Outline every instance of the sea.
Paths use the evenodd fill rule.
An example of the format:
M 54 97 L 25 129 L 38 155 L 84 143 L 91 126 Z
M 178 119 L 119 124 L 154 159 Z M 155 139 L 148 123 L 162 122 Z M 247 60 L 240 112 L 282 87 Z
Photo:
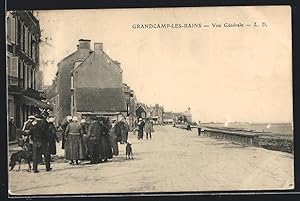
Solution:
M 208 123 L 204 125 L 211 127 L 224 128 L 236 128 L 245 130 L 250 131 L 257 132 L 261 135 L 272 135 L 280 137 L 291 138 L 293 138 L 293 124 L 291 123 L 252 123 L 237 122 L 233 123 L 229 123 L 227 124 L 221 123 Z

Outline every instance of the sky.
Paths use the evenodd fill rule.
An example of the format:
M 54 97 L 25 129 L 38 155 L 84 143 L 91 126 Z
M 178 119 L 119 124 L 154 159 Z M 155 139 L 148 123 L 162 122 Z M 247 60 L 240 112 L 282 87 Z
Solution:
M 104 50 L 111 58 L 120 62 L 123 70 L 123 80 L 134 90 L 139 101 L 153 105 L 157 103 L 164 106 L 165 111 L 181 112 L 191 108 L 194 121 L 217 121 L 221 122 L 230 121 L 257 122 L 292 122 L 292 82 L 291 37 L 291 12 L 289 6 L 261 6 L 259 7 L 217 7 L 183 8 L 117 9 L 87 10 L 64 10 L 38 11 L 43 41 L 40 48 L 40 69 L 44 70 L 44 84 L 51 84 L 57 70 L 57 63 L 65 57 L 75 51 L 79 39 L 90 39 L 92 50 L 94 42 L 103 42 Z M 201 28 L 180 29 L 176 28 L 162 29 L 134 29 L 132 25 L 141 24 L 157 24 L 160 23 L 191 23 L 202 24 Z M 260 26 L 264 21 L 268 27 L 223 27 L 224 23 L 240 23 L 253 25 L 256 21 Z M 220 23 L 222 28 L 213 28 L 211 23 Z M 204 29 L 203 24 L 207 24 L 211 26 Z

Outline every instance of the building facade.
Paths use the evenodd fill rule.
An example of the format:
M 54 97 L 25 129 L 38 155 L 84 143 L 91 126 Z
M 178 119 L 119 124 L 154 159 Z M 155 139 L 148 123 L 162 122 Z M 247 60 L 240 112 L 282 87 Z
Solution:
M 152 107 L 151 112 L 151 116 L 154 121 L 155 124 L 161 124 L 163 123 L 163 119 L 164 109 L 163 107 L 158 105 L 159 104 L 155 104 L 155 105 L 156 106 Z
M 75 62 L 71 75 L 71 115 L 84 116 L 91 114 L 98 115 L 110 115 L 125 114 L 129 112 L 129 108 L 126 105 L 126 100 L 123 88 L 123 79 L 122 75 L 123 71 L 120 65 L 120 63 L 113 60 L 104 52 L 102 43 L 94 43 L 94 51 L 90 53 L 88 57 L 77 66 Z
M 80 39 L 76 51 L 64 58 L 58 63 L 58 70 L 56 75 L 57 89 L 58 102 L 55 104 L 59 104 L 58 111 L 58 121 L 61 122 L 66 116 L 71 115 L 71 97 L 73 93 L 71 90 L 71 71 L 72 71 L 74 67 L 76 67 L 83 61 L 93 52 L 90 48 L 90 40 Z
M 41 100 L 45 98 L 42 93 L 38 91 L 39 67 L 39 46 L 41 34 L 40 33 L 40 29 L 39 20 L 34 17 L 33 11 L 8 11 L 6 17 L 6 26 L 7 36 L 6 40 L 7 50 L 7 71 L 8 77 L 7 81 L 8 89 L 8 117 L 13 117 L 17 128 L 21 128 L 28 116 L 39 112 L 43 109 L 49 109 L 51 107 Z

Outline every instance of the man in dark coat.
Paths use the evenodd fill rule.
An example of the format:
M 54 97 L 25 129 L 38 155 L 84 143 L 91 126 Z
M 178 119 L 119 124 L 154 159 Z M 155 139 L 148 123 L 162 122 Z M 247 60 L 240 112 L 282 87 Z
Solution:
M 113 158 L 111 145 L 110 141 L 110 137 L 109 133 L 111 128 L 111 125 L 108 118 L 102 117 L 100 117 L 99 122 L 101 129 L 101 136 L 100 144 L 101 154 L 101 158 L 103 161 L 104 162 L 108 161 L 108 159 L 112 159 Z
M 39 158 L 43 153 L 45 159 L 46 171 L 50 171 L 52 169 L 50 166 L 50 161 L 49 142 L 50 138 L 49 133 L 49 126 L 44 116 L 40 115 L 37 115 L 35 120 L 33 122 L 30 131 L 31 138 L 33 142 L 33 169 L 34 173 L 38 173 L 38 162 Z
M 56 134 L 56 129 L 54 123 L 54 117 L 51 117 L 48 119 L 50 140 L 49 143 L 49 149 L 50 155 L 56 155 L 56 142 L 59 142 L 58 138 Z M 53 162 L 53 159 L 51 159 L 51 162 Z
M 97 118 L 92 118 L 92 121 L 88 128 L 88 131 L 86 137 L 88 141 L 88 146 L 91 162 L 90 160 L 90 164 L 95 164 L 99 163 L 100 157 L 100 141 L 101 129 L 100 125 L 97 120 Z
M 140 119 L 139 117 L 138 128 L 138 140 L 142 139 L 143 141 L 143 135 L 145 123 L 144 122 L 141 117 Z

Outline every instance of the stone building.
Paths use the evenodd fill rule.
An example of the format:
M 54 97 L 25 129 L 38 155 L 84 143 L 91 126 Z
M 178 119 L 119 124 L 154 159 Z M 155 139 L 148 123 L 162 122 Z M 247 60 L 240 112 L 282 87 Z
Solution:
M 71 114 L 71 96 L 73 93 L 71 90 L 71 71 L 72 71 L 74 67 L 76 67 L 83 61 L 93 52 L 90 48 L 90 40 L 81 39 L 80 38 L 78 46 L 77 44 L 77 50 L 72 53 L 61 60 L 58 65 L 58 70 L 56 75 L 57 83 L 58 102 L 57 103 L 59 106 L 58 113 L 58 117 L 60 122 L 67 116 Z
M 122 114 L 127 113 L 125 95 L 123 89 L 123 79 L 122 75 L 123 71 L 120 65 L 120 63 L 113 60 L 104 52 L 102 43 L 94 43 L 94 51 L 89 54 L 87 58 L 83 60 L 80 64 L 74 63 L 74 67 L 71 73 L 71 100 L 71 115 L 84 116 L 91 114 L 102 115 L 116 115 L 122 113 Z
M 39 44 L 41 35 L 40 30 L 39 20 L 33 15 L 33 11 L 8 11 L 6 17 L 6 22 L 7 38 L 6 42 L 7 48 L 7 67 L 8 77 L 7 81 L 8 89 L 8 117 L 13 117 L 17 128 L 21 128 L 28 116 L 39 112 L 43 109 L 52 108 L 43 101 L 44 97 L 42 93 L 38 91 L 39 67 Z
M 154 121 L 155 124 L 161 124 L 163 123 L 163 119 L 164 109 L 163 107 L 158 105 L 159 104 L 155 104 L 155 106 L 151 108 L 151 113 L 150 111 L 151 117 Z
M 164 112 L 163 115 L 163 122 L 167 124 L 171 124 L 174 123 L 174 113 L 172 112 Z

